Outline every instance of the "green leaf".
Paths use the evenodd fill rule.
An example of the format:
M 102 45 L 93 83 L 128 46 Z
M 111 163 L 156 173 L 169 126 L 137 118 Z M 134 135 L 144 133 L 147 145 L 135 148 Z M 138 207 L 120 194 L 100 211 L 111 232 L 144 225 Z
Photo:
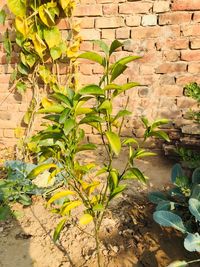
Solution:
M 90 60 L 98 63 L 103 66 L 104 66 L 105 59 L 98 54 L 94 52 L 85 52 L 81 54 L 77 57 L 80 58 L 82 58 Z
M 113 132 L 108 131 L 106 132 L 105 133 L 111 148 L 113 152 L 117 155 L 119 155 L 119 154 L 121 150 L 121 143 L 120 138 L 117 134 Z
M 110 55 L 114 52 L 117 50 L 115 49 L 117 49 L 122 46 L 123 46 L 123 43 L 119 42 L 118 40 L 114 40 L 111 44 L 109 52 L 109 56 Z
M 87 123 L 85 124 L 92 122 L 98 122 L 102 123 L 103 121 L 103 119 L 101 117 L 93 115 L 87 115 L 78 123 L 81 124 Z
M 2 9 L 0 12 L 0 24 L 3 24 L 4 26 L 6 18 L 6 14 L 5 10 Z
M 40 109 L 38 112 L 39 114 L 43 113 L 41 114 L 46 113 L 61 113 L 65 108 L 61 105 L 51 105 L 51 106 L 44 108 Z
M 84 144 L 78 147 L 76 151 L 77 152 L 88 150 L 94 150 L 98 147 L 94 144 L 88 143 L 90 144 Z
M 104 210 L 104 208 L 102 204 L 97 204 L 92 208 L 94 212 L 95 211 L 100 211 L 100 212 Z
M 28 179 L 32 179 L 36 177 L 41 173 L 48 169 L 53 168 L 57 168 L 57 165 L 52 163 L 46 163 L 48 164 L 44 164 L 39 166 L 35 168 L 29 173 L 27 177 Z
M 155 213 L 154 211 L 153 217 L 156 222 L 162 226 L 167 227 L 172 227 L 182 232 L 182 233 L 186 233 L 187 231 L 187 230 L 183 224 L 181 217 L 169 211 L 156 211 Z
M 65 109 L 64 110 L 59 117 L 58 123 L 59 122 L 61 124 L 62 124 L 66 121 L 65 120 L 69 118 L 70 111 L 71 110 L 67 108 Z
M 175 261 L 173 262 L 166 267 L 185 267 L 189 266 L 187 262 L 185 261 Z
M 17 91 L 21 94 L 23 94 L 26 90 L 27 87 L 25 83 L 23 82 L 18 82 L 16 85 Z
M 75 193 L 75 192 L 68 190 L 64 190 L 66 191 L 62 191 L 57 193 L 50 198 L 47 203 L 49 205 L 55 201 L 62 198 L 70 195 L 74 195 Z
M 110 199 L 112 199 L 116 196 L 123 192 L 125 190 L 126 186 L 127 185 L 121 185 L 117 187 L 116 187 L 112 192 L 110 196 Z
M 10 62 L 12 50 L 12 45 L 10 40 L 9 35 L 8 29 L 7 29 L 3 36 L 3 46 L 6 52 L 6 58 L 8 63 Z
M 160 201 L 157 206 L 156 209 L 156 211 L 162 210 L 166 210 L 169 211 L 174 210 L 177 205 L 175 202 L 169 201 Z
M 168 142 L 170 142 L 170 140 L 168 134 L 163 131 L 159 130 L 157 131 L 152 131 L 149 135 L 149 136 L 153 136 L 159 138 L 160 138 Z
M 138 145 L 138 141 L 136 139 L 132 138 L 127 138 L 123 140 L 122 144 L 125 145 L 133 143 Z
M 50 50 L 50 54 L 52 58 L 54 61 L 59 58 L 60 58 L 62 54 L 62 49 L 61 51 L 60 47 L 52 47 Z
M 28 66 L 26 66 L 20 62 L 17 67 L 19 72 L 23 75 L 26 75 L 26 77 L 29 73 L 29 69 L 26 67 Z
M 191 234 L 190 232 L 185 239 L 184 242 L 184 246 L 188 251 L 193 252 L 200 252 L 200 237 L 199 233 Z
M 49 48 L 50 49 L 54 47 L 58 47 L 62 39 L 61 38 L 61 33 L 57 27 L 52 27 L 50 28 L 45 28 L 43 32 L 45 41 L 47 44 Z
M 125 57 L 119 60 L 112 65 L 111 70 L 111 82 L 115 79 L 121 74 L 124 72 L 127 67 L 126 64 L 134 60 L 141 58 L 140 56 L 129 56 Z
M 112 112 L 112 102 L 108 100 L 105 100 L 98 108 L 98 110 L 107 110 L 110 115 Z
M 87 86 L 86 86 L 82 88 L 79 92 L 80 95 L 104 95 L 104 91 L 98 86 L 94 84 L 92 84 Z
M 193 173 L 192 176 L 192 182 L 196 184 L 200 184 L 200 167 L 198 168 L 196 168 Z
M 59 239 L 61 231 L 62 231 L 67 220 L 67 218 L 65 218 L 61 220 L 56 227 L 53 235 L 53 241 L 55 242 Z
M 137 168 L 131 168 L 129 169 L 128 169 L 122 177 L 122 179 L 136 179 L 140 181 L 141 182 L 146 183 L 146 178 L 141 171 Z
M 126 57 L 125 57 L 119 60 L 114 64 L 115 66 L 119 64 L 125 65 L 126 64 L 133 61 L 141 58 L 141 56 L 128 56 Z
M 171 179 L 172 183 L 174 183 L 175 185 L 177 177 L 183 177 L 184 175 L 183 169 L 182 169 L 181 165 L 177 163 L 178 164 L 175 164 L 172 168 L 171 175 Z
M 79 221 L 80 225 L 85 225 L 91 222 L 92 220 L 93 222 L 93 217 L 89 214 L 86 214 L 82 215 Z
M 112 82 L 120 75 L 127 69 L 127 66 L 125 65 L 119 64 L 115 66 L 115 69 L 114 67 L 111 74 L 111 78 L 110 81 Z
M 51 96 L 54 98 L 66 104 L 67 107 L 70 108 L 72 107 L 71 102 L 68 97 L 63 94 L 59 93 L 55 93 Z
M 10 208 L 7 206 L 0 206 L 0 221 L 3 221 L 7 219 L 11 214 Z
M 141 117 L 141 119 L 146 128 L 150 127 L 149 126 L 149 122 L 147 118 L 145 117 Z
M 122 87 L 122 91 L 125 91 L 130 89 L 134 87 L 140 86 L 140 83 L 136 82 L 128 82 L 130 83 L 123 84 Z
M 169 120 L 167 119 L 161 119 L 154 121 L 151 127 L 153 129 L 158 127 L 162 125 L 168 124 L 169 122 Z
M 195 198 L 190 198 L 189 201 L 189 209 L 192 215 L 195 216 L 196 220 L 200 221 L 200 200 L 194 199 Z
M 26 14 L 27 1 L 25 0 L 7 0 L 7 3 L 10 10 L 15 16 L 24 17 Z
M 63 130 L 66 136 L 70 133 L 70 131 L 75 127 L 75 123 L 76 124 L 74 119 L 67 119 L 64 124 L 64 126 Z
M 192 189 L 192 193 L 191 198 L 192 198 L 196 199 L 200 201 L 200 184 L 195 184 L 197 185 L 194 185 Z
M 106 55 L 109 55 L 109 48 L 107 44 L 101 40 L 96 40 L 94 41 L 93 42 L 93 43 L 98 45 Z
M 120 90 L 123 88 L 119 85 L 115 84 L 109 84 L 105 86 L 103 90 L 106 90 L 104 91 L 109 90 Z
M 132 114 L 133 113 L 127 110 L 120 110 L 116 115 L 113 120 L 114 122 L 117 118 L 118 120 L 121 116 L 122 117 L 128 116 Z
M 163 193 L 159 192 L 151 192 L 148 196 L 148 198 L 151 202 L 155 204 L 159 204 L 160 202 L 168 200 L 167 199 L 166 197 Z

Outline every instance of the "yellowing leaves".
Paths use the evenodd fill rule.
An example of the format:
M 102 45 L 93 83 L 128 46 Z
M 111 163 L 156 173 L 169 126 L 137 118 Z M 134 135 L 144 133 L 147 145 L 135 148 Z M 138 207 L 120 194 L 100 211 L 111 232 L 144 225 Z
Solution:
M 59 9 L 57 7 L 57 3 L 55 2 L 49 2 L 49 3 L 42 5 L 39 7 L 39 14 L 40 18 L 45 25 L 49 27 L 53 26 L 54 24 L 55 26 L 55 18 L 56 14 L 58 17 L 59 13 Z
M 89 214 L 84 214 L 83 217 L 82 215 L 79 221 L 79 222 L 81 225 L 85 225 L 89 223 L 93 220 L 93 217 Z
M 32 34 L 32 39 L 34 46 L 35 49 L 37 53 L 40 57 L 41 58 L 43 58 L 43 54 L 46 49 L 46 44 L 44 42 L 36 32 L 33 36 Z
M 26 12 L 27 4 L 27 0 L 7 0 L 7 4 L 11 12 L 15 15 L 21 17 L 25 16 Z
M 59 1 L 61 6 L 63 9 L 65 13 L 68 17 L 71 17 L 74 9 L 76 5 L 75 1 L 73 0 L 61 0 Z
M 20 17 L 16 17 L 15 20 L 15 25 L 17 30 L 25 37 L 28 35 L 29 29 L 28 24 L 26 19 Z
M 49 205 L 59 199 L 70 195 L 74 195 L 75 193 L 75 192 L 68 190 L 64 190 L 66 191 L 62 191 L 55 194 L 55 195 L 50 198 L 47 204 Z
M 58 28 L 56 27 L 50 27 L 52 28 L 48 28 L 44 29 L 43 35 L 44 33 L 44 38 L 49 48 L 51 48 L 55 46 L 58 46 L 60 44 L 61 40 L 61 34 Z

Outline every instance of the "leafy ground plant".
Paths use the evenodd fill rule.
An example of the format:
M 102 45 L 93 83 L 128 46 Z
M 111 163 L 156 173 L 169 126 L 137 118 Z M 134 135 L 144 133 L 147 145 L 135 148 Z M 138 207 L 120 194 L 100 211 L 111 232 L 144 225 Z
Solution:
M 199 224 L 200 220 L 200 168 L 195 169 L 191 177 L 187 177 L 182 169 L 180 164 L 173 165 L 171 179 L 175 187 L 171 189 L 165 194 L 158 192 L 154 192 L 149 195 L 149 198 L 152 203 L 157 204 L 156 210 L 153 215 L 154 220 L 162 226 L 167 227 L 172 227 L 177 230 L 183 233 L 185 237 L 184 242 L 184 246 L 188 251 L 193 252 L 193 251 L 200 252 L 200 234 L 199 236 L 200 226 Z M 191 263 L 196 262 L 200 260 L 195 260 L 191 262 L 180 261 L 171 264 L 170 267 L 188 266 Z
M 126 186 L 124 182 L 127 179 L 133 179 L 146 184 L 146 178 L 142 172 L 135 166 L 134 160 L 142 157 L 155 155 L 154 154 L 141 148 L 136 139 L 132 138 L 126 138 L 122 139 L 121 134 L 125 118 L 131 114 L 127 109 L 127 105 L 116 113 L 114 113 L 114 100 L 118 97 L 125 94 L 126 91 L 140 85 L 136 82 L 131 82 L 121 85 L 116 84 L 115 81 L 126 69 L 128 63 L 139 58 L 138 56 L 127 56 L 111 64 L 111 57 L 114 52 L 123 45 L 120 41 L 114 40 L 109 48 L 104 42 L 100 41 L 95 42 L 103 50 L 104 56 L 94 52 L 86 52 L 79 55 L 79 58 L 91 60 L 101 65 L 104 69 L 104 73 L 98 85 L 94 84 L 85 86 L 78 90 L 73 90 L 66 87 L 56 91 L 47 99 L 46 97 L 42 102 L 43 106 L 38 112 L 45 114 L 44 119 L 51 121 L 46 126 L 44 130 L 33 136 L 29 146 L 33 152 L 37 154 L 40 162 L 51 159 L 51 163 L 45 164 L 43 170 L 36 168 L 32 174 L 36 176 L 45 169 L 50 169 L 51 174 L 50 179 L 59 173 L 64 177 L 65 189 L 58 192 L 49 199 L 48 205 L 53 207 L 53 212 L 60 214 L 62 218 L 55 230 L 54 235 L 54 241 L 58 240 L 61 232 L 70 215 L 74 215 L 74 210 L 81 207 L 82 214 L 79 218 L 79 228 L 85 227 L 86 224 L 93 223 L 93 232 L 89 234 L 95 238 L 98 263 L 100 267 L 99 234 L 100 228 L 106 211 L 109 204 L 113 199 L 125 190 Z M 93 163 L 85 164 L 80 158 L 79 153 L 86 150 L 92 150 L 96 149 L 95 144 L 86 142 L 84 129 L 85 125 L 93 127 L 100 137 L 106 154 L 106 160 L 101 163 Z M 168 122 L 167 120 L 158 120 L 152 125 L 143 117 L 143 121 L 146 128 L 144 141 L 151 136 L 161 137 L 168 141 L 168 136 L 156 128 L 159 126 Z M 119 157 L 123 145 L 129 149 L 126 161 L 122 172 L 113 166 L 113 159 Z

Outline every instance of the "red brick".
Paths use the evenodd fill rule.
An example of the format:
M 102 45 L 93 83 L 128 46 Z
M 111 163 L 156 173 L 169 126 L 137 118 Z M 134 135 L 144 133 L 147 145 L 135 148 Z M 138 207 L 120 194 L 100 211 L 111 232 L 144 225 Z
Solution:
M 180 58 L 180 51 L 176 51 L 170 50 L 172 51 L 164 51 L 163 56 L 164 56 L 164 60 L 167 61 L 174 62 L 179 60 Z
M 102 39 L 106 39 L 113 40 L 116 38 L 115 33 L 116 30 L 114 29 L 102 29 L 101 34 Z
M 170 1 L 155 1 L 153 7 L 153 12 L 158 13 L 160 13 L 165 12 L 170 10 Z
M 124 3 L 120 5 L 119 6 L 119 13 L 124 14 L 137 14 L 139 13 L 144 14 L 149 12 L 149 11 L 152 7 L 152 3 L 145 2 L 141 2 L 142 1 L 138 2 L 130 2 Z
M 193 49 L 200 49 L 200 38 L 198 39 L 194 38 L 196 39 L 191 39 L 190 44 L 190 48 Z
M 182 26 L 182 31 L 184 36 L 200 36 L 200 24 L 193 24 L 195 25 L 190 25 Z
M 130 38 L 130 29 L 126 27 L 124 28 L 120 28 L 116 29 L 116 38 L 119 39 L 126 39 Z
M 159 25 L 163 25 L 178 24 L 185 24 L 190 22 L 191 20 L 192 14 L 188 13 L 177 12 L 173 13 L 169 13 L 161 14 L 159 16 Z
M 141 22 L 141 16 L 139 15 L 133 15 L 135 16 L 130 16 L 126 17 L 126 25 L 129 26 L 139 26 Z
M 93 43 L 85 41 L 81 43 L 80 50 L 84 51 L 88 51 L 86 50 L 91 51 L 93 48 Z
M 200 10 L 200 1 L 198 0 L 174 0 L 174 2 L 172 4 L 172 10 L 174 11 L 178 10 L 182 11 L 186 10 L 184 11 L 196 10 Z
M 102 5 L 96 4 L 92 4 L 94 5 L 88 4 L 90 5 L 78 5 L 75 10 L 75 14 L 73 15 L 78 16 L 97 16 L 102 15 Z
M 164 37 L 168 38 L 172 36 L 174 37 L 179 36 L 180 36 L 180 27 L 176 25 L 172 26 L 165 26 L 161 27 L 157 26 L 153 27 L 139 27 L 132 29 L 132 38 L 137 39 L 143 39 L 154 38 L 162 36 L 163 39 Z
M 141 65 L 140 68 L 140 74 L 143 75 L 143 74 L 146 75 L 147 74 L 148 75 L 149 74 L 153 74 L 155 71 L 155 65 L 151 64 L 143 64 L 145 65 Z
M 81 28 L 87 29 L 94 28 L 94 18 L 88 17 L 84 17 L 80 19 L 80 22 Z
M 176 78 L 176 84 L 179 85 L 184 86 L 189 83 L 194 82 L 200 83 L 200 77 L 199 75 L 193 76 L 195 75 L 189 76 L 187 76 L 183 75 L 185 76 L 180 76 Z
M 164 63 L 162 64 L 156 69 L 156 73 L 160 74 L 164 74 L 178 72 L 182 72 L 186 71 L 187 65 L 183 63 Z
M 158 50 L 164 50 L 169 49 L 173 50 L 173 49 L 177 50 L 186 49 L 189 47 L 189 40 L 186 38 L 172 38 L 170 39 L 159 41 L 156 43 L 156 46 Z
M 4 129 L 3 131 L 4 137 L 10 138 L 14 138 L 15 137 L 14 130 L 12 129 Z
M 82 29 L 80 33 L 82 38 L 84 39 L 82 40 L 95 40 L 100 39 L 100 31 L 99 31 L 95 29 Z
M 80 67 L 80 72 L 85 75 L 92 75 L 92 72 L 93 68 L 92 64 L 81 64 Z
M 62 19 L 58 22 L 57 26 L 58 26 L 60 30 L 66 29 L 70 29 L 70 27 L 69 23 L 66 19 Z
M 95 24 L 96 28 L 102 29 L 107 28 L 115 28 L 119 27 L 124 26 L 124 21 L 122 17 L 104 17 L 100 18 L 96 18 L 96 20 Z
M 106 4 L 108 5 L 103 5 L 103 14 L 106 15 L 117 15 L 118 13 L 118 5 L 116 4 Z
M 159 96 L 168 96 L 173 97 L 182 96 L 183 94 L 183 88 L 182 86 L 174 85 L 163 85 L 161 86 L 160 86 L 156 88 L 155 89 L 155 94 Z
M 184 50 L 182 51 L 181 52 L 181 60 L 188 61 L 200 61 L 200 51 L 192 50 Z
M 200 73 L 200 63 L 192 63 L 188 65 L 188 72 L 191 73 Z
M 200 22 L 200 12 L 195 12 L 193 15 L 193 22 Z

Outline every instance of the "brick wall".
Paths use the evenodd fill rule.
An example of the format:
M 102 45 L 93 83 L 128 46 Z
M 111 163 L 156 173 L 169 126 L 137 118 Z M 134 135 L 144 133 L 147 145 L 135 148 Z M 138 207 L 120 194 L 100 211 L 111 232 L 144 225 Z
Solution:
M 134 112 L 133 116 L 127 120 L 123 135 L 129 135 L 133 132 L 140 138 L 142 133 L 138 120 L 138 116 L 145 115 L 151 119 L 163 117 L 172 119 L 178 127 L 186 122 L 183 115 L 189 108 L 195 106 L 195 102 L 183 96 L 183 86 L 189 82 L 195 81 L 200 82 L 200 0 L 135 0 L 130 1 L 122 0 L 82 0 L 80 5 L 77 6 L 76 13 L 76 17 L 82 21 L 82 27 L 81 34 L 84 40 L 81 47 L 82 50 L 94 50 L 98 51 L 98 47 L 89 42 L 94 39 L 101 39 L 105 40 L 109 43 L 115 38 L 126 42 L 123 51 L 119 51 L 115 54 L 115 58 L 132 54 L 143 55 L 142 59 L 130 64 L 130 66 L 118 81 L 122 83 L 129 81 L 136 81 L 140 82 L 142 86 L 134 89 L 127 93 L 130 97 L 129 109 Z M 25 95 L 22 100 L 17 94 L 10 94 L 0 107 L 0 141 L 7 143 L 15 142 L 13 128 L 18 125 L 28 102 L 29 95 Z M 97 65 L 88 63 L 80 65 L 80 82 L 83 84 L 97 82 L 103 70 Z M 5 62 L 5 56 L 1 44 L 0 55 L 0 103 L 8 94 L 8 85 L 9 75 L 12 70 L 11 66 L 6 67 Z M 125 100 L 125 96 L 116 101 L 117 107 L 123 106 Z M 65 30 L 65 24 L 61 23 L 62 30 Z M 15 63 L 17 56 L 13 58 L 12 63 Z M 4 28 L 0 26 L 1 32 Z

